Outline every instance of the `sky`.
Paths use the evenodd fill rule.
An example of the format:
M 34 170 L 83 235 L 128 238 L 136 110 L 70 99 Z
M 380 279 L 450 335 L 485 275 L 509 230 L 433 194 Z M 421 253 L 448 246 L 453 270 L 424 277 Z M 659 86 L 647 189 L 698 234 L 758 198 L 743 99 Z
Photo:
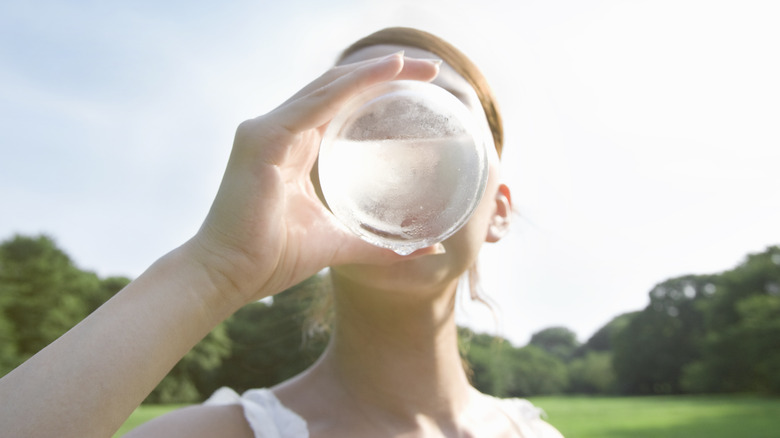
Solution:
M 522 346 L 535 331 L 552 326 L 568 326 L 582 342 L 616 315 L 644 308 L 653 285 L 679 275 L 714 273 L 735 267 L 746 255 L 780 243 L 780 26 L 780 6 L 775 1 L 659 0 L 523 0 L 273 1 L 63 2 L 34 0 L 0 5 L 0 241 L 21 234 L 47 233 L 84 269 L 108 275 L 138 276 L 152 262 L 196 233 L 217 191 L 237 123 L 269 111 L 329 67 L 341 49 L 360 37 L 385 26 L 414 26 L 437 34 L 457 45 L 479 65 L 495 89 L 506 125 L 502 177 L 510 187 L 516 213 L 511 233 L 498 244 L 486 245 L 481 256 L 482 286 L 500 316 L 497 322 L 485 307 L 462 301 L 458 321 L 477 330 L 499 334 Z

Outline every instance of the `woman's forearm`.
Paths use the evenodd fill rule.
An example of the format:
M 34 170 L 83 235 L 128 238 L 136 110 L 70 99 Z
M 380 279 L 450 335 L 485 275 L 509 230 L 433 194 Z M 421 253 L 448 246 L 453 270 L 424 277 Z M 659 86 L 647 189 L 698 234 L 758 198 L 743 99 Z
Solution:
M 213 279 L 181 247 L 162 258 L 122 291 L 67 333 L 0 380 L 0 426 L 4 436 L 25 437 L 110 437 L 183 355 L 215 326 L 239 307 L 241 303 L 231 303 L 224 299 Z

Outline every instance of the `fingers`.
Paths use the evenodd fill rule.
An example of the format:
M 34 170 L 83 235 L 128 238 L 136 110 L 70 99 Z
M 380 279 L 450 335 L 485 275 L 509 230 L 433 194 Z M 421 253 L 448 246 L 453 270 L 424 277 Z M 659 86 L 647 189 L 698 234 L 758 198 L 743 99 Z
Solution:
M 318 128 L 331 120 L 339 108 L 349 99 L 372 85 L 395 79 L 412 79 L 430 81 L 437 75 L 440 62 L 433 60 L 404 59 L 400 52 L 386 57 L 337 68 L 330 71 L 310 84 L 301 91 L 298 98 L 291 99 L 272 113 L 277 122 L 292 132 L 300 132 L 304 130 Z
M 291 102 L 308 94 L 359 68 L 367 66 L 383 60 L 385 58 L 375 58 L 353 63 L 335 66 L 303 88 L 284 103 Z M 404 61 L 403 69 L 395 79 L 409 79 L 425 81 L 429 81 L 436 77 L 441 60 L 431 59 L 419 59 L 406 57 Z M 403 56 L 403 50 L 388 56 Z
M 291 102 L 309 94 L 314 91 L 328 84 L 341 77 L 354 71 L 359 68 L 381 61 L 384 58 L 374 58 L 353 63 L 335 66 L 307 85 L 300 90 L 286 101 L 285 104 Z M 403 51 L 389 56 L 401 54 L 402 55 Z
M 381 58 L 373 59 L 333 68 L 305 87 L 289 100 L 270 113 L 244 122 L 237 131 L 233 154 L 240 155 L 237 146 L 252 146 L 260 142 L 264 144 L 263 161 L 278 164 L 289 154 L 290 135 L 297 135 L 310 129 L 318 128 L 329 122 L 341 106 L 350 98 L 369 87 L 378 83 L 395 79 L 407 79 L 425 81 L 433 80 L 438 74 L 441 61 L 421 59 L 403 58 L 403 51 Z M 250 147 L 245 151 L 251 155 L 241 157 L 241 162 L 254 163 L 248 158 L 255 157 L 256 147 Z
M 413 260 L 421 257 L 441 255 L 446 253 L 444 245 L 440 243 L 427 247 L 419 249 L 407 255 L 400 255 L 389 249 L 381 248 L 368 243 L 354 235 L 350 235 L 339 248 L 330 265 L 338 265 L 358 263 L 363 264 L 388 265 L 400 262 Z
M 442 64 L 442 61 L 437 59 L 426 59 L 404 58 L 404 66 L 402 70 L 393 80 L 418 80 L 427 82 L 433 80 L 438 74 L 440 65 Z

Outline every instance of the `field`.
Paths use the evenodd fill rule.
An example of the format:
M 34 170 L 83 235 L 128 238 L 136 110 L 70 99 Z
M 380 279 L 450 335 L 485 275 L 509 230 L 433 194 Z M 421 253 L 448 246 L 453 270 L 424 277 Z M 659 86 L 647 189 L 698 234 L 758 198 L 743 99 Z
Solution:
M 568 438 L 615 438 L 619 437 L 642 438 L 656 437 L 671 438 L 731 438 L 738 437 L 761 438 L 780 438 L 780 399 L 743 396 L 729 397 L 675 396 L 668 397 L 536 397 L 530 400 L 546 411 L 549 422 L 554 425 Z M 176 407 L 148 405 L 139 408 L 114 437 L 119 437 L 134 427 Z
M 136 410 L 114 436 L 114 438 L 120 437 L 134 428 L 154 418 L 172 410 L 182 406 L 183 405 L 143 405 L 136 409 Z
M 556 427 L 568 438 L 615 438 L 620 437 L 643 438 L 655 437 L 672 438 L 724 438 L 742 437 L 759 438 L 780 437 L 780 399 L 742 396 L 732 397 L 672 396 L 666 397 L 597 398 L 579 397 L 542 397 L 532 398 L 533 402 L 547 413 L 547 420 Z

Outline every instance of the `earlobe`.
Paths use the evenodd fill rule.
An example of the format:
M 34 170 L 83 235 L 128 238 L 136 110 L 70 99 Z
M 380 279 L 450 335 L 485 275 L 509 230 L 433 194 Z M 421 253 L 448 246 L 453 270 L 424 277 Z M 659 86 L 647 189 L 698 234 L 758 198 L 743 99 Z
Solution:
M 496 207 L 488 227 L 486 238 L 486 242 L 495 243 L 505 236 L 508 231 L 511 220 L 512 205 L 511 202 L 511 194 L 509 188 L 505 184 L 501 184 L 498 189 L 495 196 Z

